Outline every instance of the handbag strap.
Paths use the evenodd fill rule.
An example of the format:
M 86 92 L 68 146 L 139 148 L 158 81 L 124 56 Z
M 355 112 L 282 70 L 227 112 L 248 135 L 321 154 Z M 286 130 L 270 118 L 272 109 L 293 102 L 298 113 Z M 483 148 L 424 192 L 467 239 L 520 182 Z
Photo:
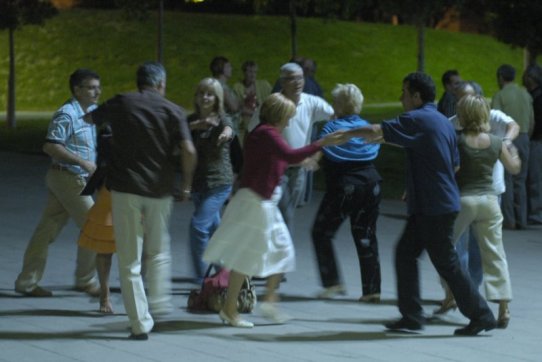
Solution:
M 214 265 L 215 264 L 210 264 L 208 267 L 206 272 L 202 280 L 201 286 L 203 287 L 205 282 L 205 279 L 209 277 L 211 274 L 212 269 L 213 271 Z

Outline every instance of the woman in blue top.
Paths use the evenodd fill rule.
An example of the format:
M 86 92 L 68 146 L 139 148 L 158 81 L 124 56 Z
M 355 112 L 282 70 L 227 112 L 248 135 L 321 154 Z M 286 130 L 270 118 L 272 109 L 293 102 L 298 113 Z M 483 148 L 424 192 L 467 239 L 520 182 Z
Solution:
M 312 236 L 322 283 L 325 289 L 319 296 L 323 298 L 329 298 L 339 294 L 345 294 L 345 289 L 339 276 L 336 260 L 332 244 L 332 239 L 345 219 L 350 216 L 351 231 L 358 254 L 361 275 L 362 293 L 361 302 L 380 303 L 381 279 L 376 227 L 381 197 L 381 178 L 373 163 L 378 154 L 379 144 L 367 144 L 363 138 L 352 138 L 345 144 L 338 146 L 330 146 L 323 149 L 323 166 L 326 182 L 326 192 L 320 205 L 312 230 Z M 338 130 L 353 129 L 370 124 L 358 116 L 363 105 L 363 96 L 358 87 L 352 84 L 338 84 L 332 92 L 333 106 L 337 118 L 328 122 L 321 131 L 320 137 Z

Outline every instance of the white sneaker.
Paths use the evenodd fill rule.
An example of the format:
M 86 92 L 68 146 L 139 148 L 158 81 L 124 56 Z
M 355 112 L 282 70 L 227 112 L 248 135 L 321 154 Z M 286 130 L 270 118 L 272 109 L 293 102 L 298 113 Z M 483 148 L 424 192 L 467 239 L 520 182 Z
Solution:
M 262 302 L 260 305 L 260 310 L 263 317 L 275 323 L 279 324 L 283 324 L 288 321 L 292 319 L 292 317 L 282 312 L 275 307 L 274 303 Z
M 222 309 L 219 313 L 219 316 L 223 323 L 229 325 L 233 327 L 242 328 L 253 328 L 254 324 L 251 322 L 241 319 L 238 315 L 236 318 L 232 318 L 227 315 Z
M 342 285 L 334 285 L 336 286 L 327 287 L 316 296 L 320 299 L 331 299 L 336 296 L 341 295 L 343 296 L 346 295 L 346 288 Z

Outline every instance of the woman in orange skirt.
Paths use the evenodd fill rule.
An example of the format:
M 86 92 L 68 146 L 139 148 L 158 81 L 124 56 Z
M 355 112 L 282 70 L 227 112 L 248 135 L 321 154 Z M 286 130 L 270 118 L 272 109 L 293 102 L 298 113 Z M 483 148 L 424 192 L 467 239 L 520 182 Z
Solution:
M 110 142 L 112 134 L 109 126 L 105 126 L 98 130 L 97 149 L 98 158 L 97 161 L 97 169 L 88 181 L 81 195 L 92 195 L 95 191 L 99 190 L 95 203 L 88 213 L 86 222 L 81 232 L 78 244 L 97 253 L 96 260 L 96 267 L 101 290 L 100 297 L 100 306 L 99 311 L 103 313 L 114 313 L 110 302 L 109 279 L 111 266 L 112 254 L 116 251 L 114 239 L 111 205 L 111 195 L 105 186 L 105 181 L 107 165 L 110 153 Z
M 96 252 L 96 267 L 100 285 L 101 292 L 100 297 L 100 312 L 105 313 L 114 313 L 110 301 L 109 278 L 113 253 L 116 251 L 115 247 L 111 208 L 111 195 L 105 186 L 102 186 L 99 192 L 95 203 L 88 213 L 86 222 L 81 232 L 79 240 L 79 245 Z

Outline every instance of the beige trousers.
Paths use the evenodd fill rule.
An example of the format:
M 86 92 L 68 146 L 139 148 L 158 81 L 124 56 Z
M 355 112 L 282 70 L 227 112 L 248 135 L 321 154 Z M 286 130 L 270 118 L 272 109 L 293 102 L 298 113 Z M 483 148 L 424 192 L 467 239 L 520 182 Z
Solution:
M 130 321 L 131 329 L 134 334 L 149 333 L 154 324 L 152 316 L 169 313 L 172 309 L 171 298 L 171 263 L 169 223 L 172 207 L 172 197 L 154 198 L 112 191 L 112 211 L 122 294 L 125 308 Z M 148 293 L 148 300 L 145 293 L 145 289 L 141 272 L 142 258 L 145 266 L 145 277 Z
M 459 238 L 471 224 L 480 248 L 482 263 L 485 293 L 487 300 L 492 301 L 504 300 L 509 302 L 512 298 L 512 293 L 510 277 L 502 237 L 502 228 L 503 218 L 498 201 L 498 196 L 494 195 L 471 195 L 467 196 L 461 196 L 461 210 L 457 217 L 454 228 L 454 241 L 457 242 Z
M 86 220 L 87 213 L 94 203 L 90 196 L 81 196 L 80 194 L 86 183 L 83 177 L 75 175 L 70 172 L 50 169 L 46 176 L 46 184 L 48 191 L 47 202 L 39 223 L 34 231 L 25 252 L 22 270 L 15 283 L 15 289 L 20 292 L 28 292 L 34 289 L 42 278 L 45 269 L 49 244 L 55 241 L 57 237 L 70 218 L 74 220 L 78 227 L 82 228 Z M 77 287 L 85 287 L 96 283 L 95 268 L 95 252 L 77 246 L 77 255 L 75 277 L 75 283 Z M 73 237 L 76 242 L 78 237 Z

